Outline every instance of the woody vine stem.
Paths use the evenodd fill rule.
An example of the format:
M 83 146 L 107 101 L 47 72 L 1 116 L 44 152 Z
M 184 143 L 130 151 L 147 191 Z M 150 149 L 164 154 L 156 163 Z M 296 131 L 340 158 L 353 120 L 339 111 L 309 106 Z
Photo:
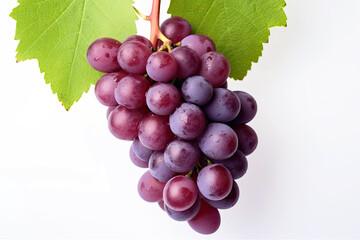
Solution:
M 149 16 L 147 16 L 141 13 L 134 7 L 133 7 L 137 14 L 142 18 L 147 21 L 150 21 L 151 25 L 150 40 L 156 51 L 157 47 L 157 41 L 160 40 L 163 42 L 163 45 L 158 49 L 159 51 L 167 49 L 169 51 L 171 51 L 173 47 L 172 46 L 172 41 L 167 38 L 161 31 L 159 27 L 159 20 L 160 8 L 161 0 L 153 0 L 151 12 Z

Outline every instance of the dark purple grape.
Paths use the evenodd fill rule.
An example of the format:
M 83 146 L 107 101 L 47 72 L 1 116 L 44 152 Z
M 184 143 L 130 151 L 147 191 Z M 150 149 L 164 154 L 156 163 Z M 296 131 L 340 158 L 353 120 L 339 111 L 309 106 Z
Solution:
M 139 138 L 135 138 L 133 141 L 132 146 L 132 148 L 136 156 L 143 161 L 144 161 L 148 162 L 150 158 L 151 155 L 154 151 L 145 147 L 140 141 Z
M 131 161 L 135 164 L 133 165 L 135 165 L 141 168 L 148 168 L 148 162 L 142 160 L 137 157 L 134 152 L 132 147 L 130 147 L 130 151 L 129 153 Z
M 213 94 L 213 88 L 212 86 L 204 77 L 200 76 L 193 76 L 188 78 L 187 78 L 182 85 L 181 89 L 184 99 L 188 102 L 193 103 L 199 106 L 202 106 L 209 102 Z
M 169 180 L 166 184 L 164 188 L 163 194 L 163 198 L 165 205 L 172 209 L 176 211 L 184 211 L 190 208 L 195 202 L 198 196 L 198 189 L 194 181 L 182 175 L 178 175 Z
M 234 206 L 237 202 L 238 201 L 240 192 L 239 193 L 239 188 L 236 182 L 234 180 L 233 183 L 232 188 L 230 192 L 224 199 L 217 201 L 216 201 L 205 199 L 210 205 L 218 209 L 228 209 Z
M 232 156 L 236 152 L 238 145 L 238 140 L 235 131 L 227 125 L 222 123 L 210 123 L 206 128 L 202 135 L 198 139 L 198 144 L 201 150 L 205 155 L 211 159 L 217 160 L 226 159 Z
M 164 158 L 164 152 L 163 150 L 161 151 L 156 151 L 150 156 L 149 163 L 149 167 L 151 175 L 159 181 L 165 183 L 170 179 L 176 175 L 176 172 L 173 171 L 168 168 L 165 163 Z
M 238 139 L 238 148 L 244 155 L 248 155 L 252 153 L 256 148 L 258 144 L 258 138 L 256 133 L 250 126 L 246 125 L 240 125 L 232 127 L 237 135 Z
M 245 92 L 241 91 L 234 91 L 234 92 L 238 97 L 240 99 L 241 105 L 241 109 L 238 115 L 231 123 L 233 125 L 240 125 L 245 124 L 249 122 L 255 117 L 257 110 L 257 104 L 254 98 L 249 94 Z
M 150 49 L 144 44 L 140 42 L 136 41 L 129 41 L 121 46 L 118 51 L 117 60 L 122 68 L 123 69 L 129 73 L 142 74 L 144 74 L 146 70 L 146 64 L 147 60 L 151 54 L 152 53 Z
M 149 109 L 154 113 L 160 115 L 168 115 L 172 113 L 176 108 L 179 105 L 181 98 L 179 90 L 173 85 L 169 83 L 157 83 L 150 87 L 150 88 L 146 94 L 146 102 Z
M 117 103 L 129 109 L 136 109 L 145 105 L 146 103 L 146 97 L 145 95 L 149 88 L 150 88 L 150 84 L 147 79 L 143 76 L 138 74 L 130 74 L 123 78 L 117 85 L 114 91 L 115 97 Z
M 160 51 L 162 52 L 156 52 L 152 54 L 151 55 L 148 59 L 146 65 L 146 71 L 147 73 L 153 80 L 161 82 L 165 82 L 169 81 L 175 77 L 177 73 L 178 69 L 178 67 L 175 59 L 172 55 L 167 52 L 166 52 Z
M 200 57 L 207 52 L 214 51 L 215 51 L 215 45 L 213 41 L 207 36 L 199 34 L 192 34 L 194 35 L 190 35 L 181 40 L 181 46 L 186 46 L 194 50 L 197 54 Z
M 205 118 L 204 114 L 201 109 L 197 106 L 193 104 L 189 103 L 183 103 L 180 107 L 176 109 L 174 113 L 170 115 L 170 127 L 172 132 L 179 137 L 186 140 L 191 140 L 197 138 L 203 131 L 205 127 Z
M 150 49 L 153 47 L 152 44 L 148 38 L 147 40 L 147 38 L 140 35 L 134 35 L 127 37 L 123 42 L 123 44 L 130 41 L 136 41 L 140 42 L 144 44 Z
M 215 88 L 213 94 L 212 98 L 209 103 L 202 108 L 207 118 L 213 121 L 220 122 L 229 122 L 235 118 L 238 114 L 240 110 L 240 101 L 236 94 L 229 90 L 224 88 Z
M 217 201 L 225 198 L 230 192 L 232 188 L 233 180 L 231 174 L 227 168 L 222 165 L 218 164 L 213 164 L 203 168 L 199 173 L 197 179 L 197 185 L 200 192 L 206 199 Z
M 158 202 L 158 201 L 162 200 L 165 183 L 160 182 L 153 177 L 148 170 L 142 176 L 139 181 L 138 184 L 138 192 L 142 199 L 143 199 L 148 202 Z
M 185 79 L 191 76 L 196 74 L 198 72 L 200 59 L 199 58 L 195 51 L 185 46 L 181 46 L 172 50 L 170 53 L 175 59 L 177 63 L 178 67 L 178 70 L 176 76 L 177 77 L 181 79 Z
M 120 67 L 117 61 L 117 54 L 118 50 L 121 45 L 120 41 L 110 38 L 101 38 L 94 41 L 89 47 L 87 51 L 87 59 L 90 65 L 95 69 L 101 72 L 107 72 L 107 73 L 120 71 Z
M 160 29 L 163 34 L 174 43 L 178 43 L 179 42 L 184 38 L 192 33 L 192 30 L 190 25 L 186 19 L 179 17 L 171 17 L 164 21 L 161 25 Z
M 104 105 L 111 107 L 119 105 L 116 101 L 114 94 L 114 90 L 121 79 L 128 75 L 125 71 L 120 70 L 119 72 L 106 74 L 100 78 L 97 82 L 95 86 L 95 94 L 99 102 Z
M 116 137 L 123 140 L 131 140 L 137 137 L 138 133 L 138 127 L 140 122 L 148 111 L 147 108 L 143 108 L 132 110 L 126 108 L 122 106 L 119 106 L 113 110 L 110 115 L 108 119 L 108 125 L 111 133 Z
M 196 142 L 190 142 L 179 139 L 175 139 L 166 147 L 164 157 L 165 163 L 168 167 L 170 169 L 175 172 L 184 173 L 188 172 L 195 167 L 200 158 L 200 150 Z
M 141 142 L 144 146 L 152 150 L 160 150 L 164 149 L 167 145 L 173 138 L 173 134 L 170 129 L 169 124 L 169 116 L 161 116 L 150 113 L 149 112 L 142 120 L 139 126 L 139 133 L 138 135 Z
M 246 157 L 241 151 L 237 150 L 234 155 L 233 154 L 230 158 L 221 160 L 211 160 L 215 163 L 219 163 L 225 166 L 230 172 L 234 180 L 242 177 L 246 172 L 248 167 L 248 163 Z
M 200 57 L 200 66 L 199 75 L 203 76 L 204 77 L 211 83 L 214 88 L 220 87 L 221 85 L 225 83 L 225 82 L 229 76 L 230 72 L 230 64 L 226 57 L 222 54 L 218 52 L 208 52 L 206 53 Z
M 195 202 L 189 209 L 182 211 L 176 211 L 170 208 L 164 204 L 164 208 L 168 215 L 173 219 L 177 221 L 187 221 L 191 219 L 196 216 L 200 209 L 200 206 L 201 198 L 198 196 Z
M 198 213 L 195 217 L 188 221 L 188 223 L 192 229 L 193 229 L 197 232 L 203 234 L 211 234 L 215 232 L 216 232 L 220 225 L 221 221 L 220 215 L 218 210 L 215 208 L 211 206 L 203 199 L 201 199 L 201 204 L 200 209 Z

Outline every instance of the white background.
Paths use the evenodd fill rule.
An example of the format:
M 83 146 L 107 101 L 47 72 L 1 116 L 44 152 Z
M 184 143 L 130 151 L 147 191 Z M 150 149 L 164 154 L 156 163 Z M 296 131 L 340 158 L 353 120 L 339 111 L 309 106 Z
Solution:
M 0 66 L 1 70 L 0 105 L 0 239 L 230 239 L 265 238 L 360 238 L 360 59 L 360 0 L 288 0 L 285 10 L 289 19 L 287 28 L 272 28 L 270 42 L 264 46 L 263 56 L 253 67 L 243 82 L 230 82 L 230 88 L 249 91 L 258 101 L 258 114 L 250 125 L 257 131 L 259 138 L 258 150 L 249 157 L 249 169 L 246 175 L 238 181 L 241 191 L 240 201 L 233 209 L 221 212 L 222 224 L 218 232 L 210 236 L 202 236 L 192 231 L 187 224 L 173 221 L 156 205 L 141 200 L 137 192 L 137 182 L 144 170 L 134 167 L 128 157 L 129 142 L 120 142 L 109 133 L 105 115 L 106 109 L 97 102 L 93 93 L 93 86 L 68 113 L 64 110 L 43 80 L 35 60 L 15 64 L 15 51 L 17 43 L 14 39 L 15 21 L 7 16 L 16 4 L 15 0 L 2 0 L 0 4 Z M 144 14 L 150 11 L 150 0 L 136 0 L 136 5 Z M 140 22 L 140 34 L 148 34 L 148 23 Z M 163 20 L 169 1 L 163 1 Z

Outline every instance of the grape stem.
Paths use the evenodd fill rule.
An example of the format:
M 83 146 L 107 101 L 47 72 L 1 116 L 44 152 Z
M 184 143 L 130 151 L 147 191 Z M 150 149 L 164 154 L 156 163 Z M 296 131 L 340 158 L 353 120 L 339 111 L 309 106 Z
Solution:
M 147 21 L 150 21 L 151 25 L 150 40 L 153 45 L 155 50 L 157 49 L 157 40 L 161 40 L 164 44 L 160 47 L 159 51 L 167 49 L 170 52 L 172 49 L 172 41 L 167 38 L 161 31 L 159 27 L 159 22 L 160 4 L 161 0 L 153 0 L 151 12 L 149 16 L 147 16 L 141 13 L 134 7 L 133 7 L 137 14 L 142 18 Z

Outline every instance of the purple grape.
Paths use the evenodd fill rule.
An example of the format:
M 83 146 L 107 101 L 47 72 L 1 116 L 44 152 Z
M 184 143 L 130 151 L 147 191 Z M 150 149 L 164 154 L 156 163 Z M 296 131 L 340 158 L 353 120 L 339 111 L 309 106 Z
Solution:
M 237 135 L 238 139 L 238 148 L 244 155 L 248 155 L 252 153 L 256 148 L 258 144 L 258 138 L 256 133 L 250 126 L 246 125 L 239 125 L 232 128 L 234 129 L 234 130 Z
M 174 113 L 170 115 L 170 127 L 172 132 L 179 137 L 186 140 L 191 140 L 197 138 L 203 131 L 205 127 L 205 118 L 204 114 L 201 109 L 197 106 L 193 104 L 189 103 L 183 103 L 180 107 L 176 109 Z
M 165 163 L 164 158 L 164 152 L 163 150 L 161 151 L 156 151 L 150 156 L 149 163 L 149 167 L 151 175 L 159 181 L 165 183 L 170 179 L 176 175 L 176 172 L 173 171 L 168 168 Z
M 110 114 L 111 114 L 112 110 L 113 110 L 118 106 L 113 106 L 115 107 L 108 107 L 106 114 L 107 119 L 108 119 Z
M 179 90 L 173 85 L 169 83 L 157 83 L 150 87 L 150 88 L 146 94 L 146 102 L 149 109 L 154 113 L 160 115 L 168 115 L 172 113 L 176 108 L 179 105 L 181 98 Z
M 204 77 L 200 76 L 194 76 L 187 78 L 182 85 L 181 89 L 184 99 L 188 102 L 194 103 L 195 104 L 199 106 L 202 106 L 209 102 L 213 94 L 213 88 L 212 86 Z
M 214 51 L 215 51 L 215 45 L 213 41 L 207 36 L 199 34 L 192 34 L 194 35 L 190 35 L 181 40 L 181 46 L 186 46 L 194 50 L 197 54 L 200 57 L 207 52 Z
M 111 133 L 116 137 L 123 140 L 131 140 L 137 137 L 138 133 L 138 127 L 140 122 L 145 115 L 148 111 L 147 108 L 136 109 L 134 110 L 128 109 L 122 106 L 119 106 L 113 110 L 110 115 L 108 119 L 108 125 Z
M 198 144 L 201 150 L 205 155 L 211 159 L 217 160 L 226 159 L 232 156 L 236 152 L 238 145 L 238 140 L 235 131 L 227 125 L 222 123 L 210 123 L 206 128 L 204 132 L 198 139 Z
M 230 192 L 232 188 L 233 180 L 232 176 L 228 169 L 224 166 L 219 164 L 213 164 L 203 168 L 199 173 L 197 179 L 197 185 L 200 192 L 206 199 L 217 201 L 225 198 Z
M 206 78 L 212 85 L 215 88 L 219 87 L 224 84 L 228 77 L 229 77 L 230 71 L 230 64 L 229 62 L 224 55 L 218 52 L 208 52 L 206 53 L 200 57 L 200 66 L 199 75 L 200 75 Z
M 191 34 L 192 30 L 190 25 L 186 19 L 179 17 L 171 17 L 164 21 L 161 25 L 160 29 L 163 34 L 174 43 L 178 43 L 179 42 L 185 37 Z
M 117 85 L 114 91 L 115 97 L 117 103 L 129 109 L 136 109 L 145 105 L 146 103 L 146 98 L 145 94 L 150 87 L 150 83 L 148 81 L 144 76 L 137 74 L 130 74 L 123 78 Z
M 199 196 L 198 196 L 195 202 L 189 209 L 182 211 L 176 211 L 170 208 L 164 204 L 164 209 L 171 218 L 177 221 L 186 221 L 191 219 L 199 212 L 200 208 L 200 203 L 201 201 Z
M 230 158 L 221 160 L 211 160 L 215 163 L 219 163 L 225 166 L 230 172 L 233 178 L 234 179 L 238 179 L 242 177 L 246 172 L 248 167 L 248 163 L 246 157 L 241 151 L 237 150 L 234 155 L 233 154 Z
M 107 73 L 120 71 L 120 67 L 117 61 L 117 54 L 118 50 L 121 45 L 120 41 L 110 38 L 100 38 L 91 43 L 87 51 L 87 59 L 90 65 L 95 69 L 101 72 L 105 72 Z
M 142 120 L 139 126 L 139 133 L 138 135 L 141 142 L 144 146 L 152 150 L 160 150 L 164 149 L 167 145 L 173 138 L 173 134 L 170 129 L 169 124 L 169 116 L 161 116 L 150 113 L 149 112 Z
M 210 205 L 218 209 L 228 209 L 234 206 L 237 202 L 238 201 L 240 192 L 239 193 L 239 188 L 236 182 L 234 180 L 233 183 L 232 188 L 230 192 L 224 199 L 217 201 L 216 201 L 205 199 Z
M 181 173 L 186 173 L 195 167 L 200 158 L 200 152 L 199 148 L 195 142 L 190 142 L 179 139 L 175 139 L 166 147 L 164 156 L 165 164 L 173 171 Z
M 121 79 L 128 75 L 127 73 L 121 70 L 119 72 L 106 74 L 100 78 L 97 82 L 95 86 L 95 94 L 99 102 L 104 105 L 111 107 L 119 105 L 116 101 L 114 94 L 114 90 Z
M 138 184 L 138 192 L 142 199 L 143 199 L 148 202 L 158 202 L 158 201 L 162 200 L 165 183 L 160 182 L 153 177 L 150 173 L 150 171 L 146 171 L 142 176 L 139 181 Z
M 166 184 L 164 188 L 163 195 L 164 204 L 173 210 L 178 211 L 184 211 L 190 208 L 195 202 L 198 196 L 198 190 L 196 185 L 194 181 L 182 175 L 178 175 L 170 179 Z
M 142 160 L 137 157 L 134 152 L 132 147 L 130 147 L 130 151 L 129 153 L 131 161 L 135 164 L 133 165 L 135 165 L 141 168 L 148 168 L 148 162 Z
M 203 199 L 201 199 L 201 204 L 200 209 L 198 213 L 195 217 L 188 221 L 188 223 L 192 229 L 193 229 L 197 232 L 203 234 L 211 234 L 215 232 L 216 232 L 220 225 L 221 221 L 220 215 L 218 210 L 215 208 L 211 206 Z
M 160 51 L 162 52 L 156 52 L 152 54 L 151 55 L 148 59 L 146 65 L 146 71 L 150 78 L 151 78 L 156 81 L 162 82 L 166 82 L 171 80 L 172 79 L 176 76 L 178 69 L 178 67 L 175 59 L 172 55 L 167 52 Z
M 165 205 L 163 200 L 160 200 L 158 203 L 159 207 L 164 211 L 165 211 Z
M 137 157 L 143 161 L 144 161 L 148 162 L 150 158 L 151 155 L 154 151 L 145 147 L 140 141 L 139 138 L 135 138 L 133 141 L 132 146 L 132 150 L 133 148 L 134 153 Z
M 195 51 L 185 46 L 181 46 L 172 50 L 170 53 L 175 59 L 177 63 L 178 67 L 178 70 L 176 76 L 181 79 L 185 79 L 191 76 L 196 74 L 198 72 L 200 60 L 198 56 Z
M 140 42 L 136 41 L 129 41 L 122 45 L 119 49 L 117 57 L 117 60 L 122 68 L 123 69 L 127 72 L 130 73 L 140 74 L 144 74 L 146 70 L 146 64 L 147 60 L 151 54 L 152 53 L 150 49 L 144 44 Z
M 208 104 L 204 106 L 203 110 L 208 119 L 219 122 L 229 122 L 235 118 L 238 114 L 240 110 L 240 101 L 236 94 L 229 90 L 224 88 L 214 88 L 213 96 L 211 100 Z
M 148 47 L 150 50 L 153 47 L 152 44 L 148 38 L 147 40 L 147 38 L 140 35 L 134 35 L 127 37 L 123 42 L 123 44 L 130 41 L 137 41 L 142 43 Z
M 245 124 L 249 122 L 255 117 L 257 110 L 257 104 L 254 98 L 249 94 L 245 92 L 241 91 L 234 91 L 234 92 L 238 97 L 240 99 L 241 105 L 241 109 L 237 117 L 233 120 L 231 124 L 234 125 L 240 125 Z

